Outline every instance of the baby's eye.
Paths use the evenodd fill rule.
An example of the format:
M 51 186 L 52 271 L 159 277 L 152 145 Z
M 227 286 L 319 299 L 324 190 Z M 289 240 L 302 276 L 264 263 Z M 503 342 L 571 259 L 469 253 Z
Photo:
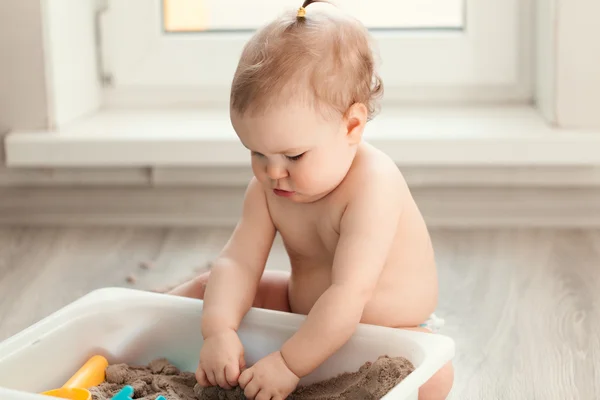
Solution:
M 301 154 L 294 156 L 287 156 L 285 157 L 292 161 L 296 161 L 300 159 L 305 153 L 301 153 Z
M 264 155 L 260 153 L 256 152 L 252 151 L 254 152 L 251 152 L 252 157 L 253 156 L 260 157 L 264 157 Z

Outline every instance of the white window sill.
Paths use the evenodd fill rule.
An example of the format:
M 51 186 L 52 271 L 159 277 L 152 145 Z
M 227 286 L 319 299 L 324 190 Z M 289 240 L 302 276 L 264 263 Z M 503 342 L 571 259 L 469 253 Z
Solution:
M 554 129 L 546 125 L 534 108 L 522 106 L 509 107 L 416 108 L 412 107 L 388 108 L 368 124 L 364 139 L 387 152 L 399 165 L 420 166 L 469 166 L 600 165 L 600 132 L 586 132 Z M 7 166 L 53 168 L 63 167 L 226 166 L 244 166 L 249 164 L 248 151 L 239 143 L 229 122 L 227 109 L 199 110 L 103 110 L 56 131 L 14 131 L 7 136 L 5 146 Z

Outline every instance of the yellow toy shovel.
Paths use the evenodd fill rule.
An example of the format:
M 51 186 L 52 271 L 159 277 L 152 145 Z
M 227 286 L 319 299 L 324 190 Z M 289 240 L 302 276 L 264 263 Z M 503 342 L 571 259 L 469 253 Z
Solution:
M 60 389 L 55 389 L 41 393 L 44 395 L 63 399 L 74 400 L 91 400 L 92 398 L 88 388 L 98 385 L 105 381 L 105 372 L 108 362 L 104 357 L 97 355 L 90 358 Z

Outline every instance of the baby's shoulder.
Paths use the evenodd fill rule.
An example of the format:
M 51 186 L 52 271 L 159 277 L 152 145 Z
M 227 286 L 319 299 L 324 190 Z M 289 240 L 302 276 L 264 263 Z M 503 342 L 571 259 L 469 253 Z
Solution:
M 380 223 L 396 221 L 410 196 L 410 192 L 400 170 L 394 161 L 385 153 L 371 146 L 362 145 L 345 180 L 345 205 L 342 218 L 347 217 L 347 221 L 355 221 L 349 225 L 357 229 L 362 229 L 363 225 L 377 222 Z
M 389 185 L 393 185 L 401 188 L 406 186 L 405 180 L 400 170 L 394 161 L 384 152 L 368 144 L 365 144 L 360 147 L 355 160 L 347 178 L 350 183 L 358 188 L 362 188 L 369 187 L 374 189 L 378 188 L 382 190 L 386 188 L 390 189 Z

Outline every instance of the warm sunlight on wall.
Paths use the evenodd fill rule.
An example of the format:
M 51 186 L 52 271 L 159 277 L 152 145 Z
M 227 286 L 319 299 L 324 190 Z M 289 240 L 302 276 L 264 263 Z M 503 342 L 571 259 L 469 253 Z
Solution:
M 208 11 L 204 0 L 163 0 L 164 20 L 165 30 L 172 32 L 203 31 L 208 29 Z
M 286 10 L 295 10 L 302 4 L 302 0 L 163 0 L 164 29 L 169 32 L 227 31 L 246 30 L 254 30 Z M 390 29 L 462 29 L 464 24 L 465 0 L 333 0 L 331 2 L 358 18 L 369 28 Z

